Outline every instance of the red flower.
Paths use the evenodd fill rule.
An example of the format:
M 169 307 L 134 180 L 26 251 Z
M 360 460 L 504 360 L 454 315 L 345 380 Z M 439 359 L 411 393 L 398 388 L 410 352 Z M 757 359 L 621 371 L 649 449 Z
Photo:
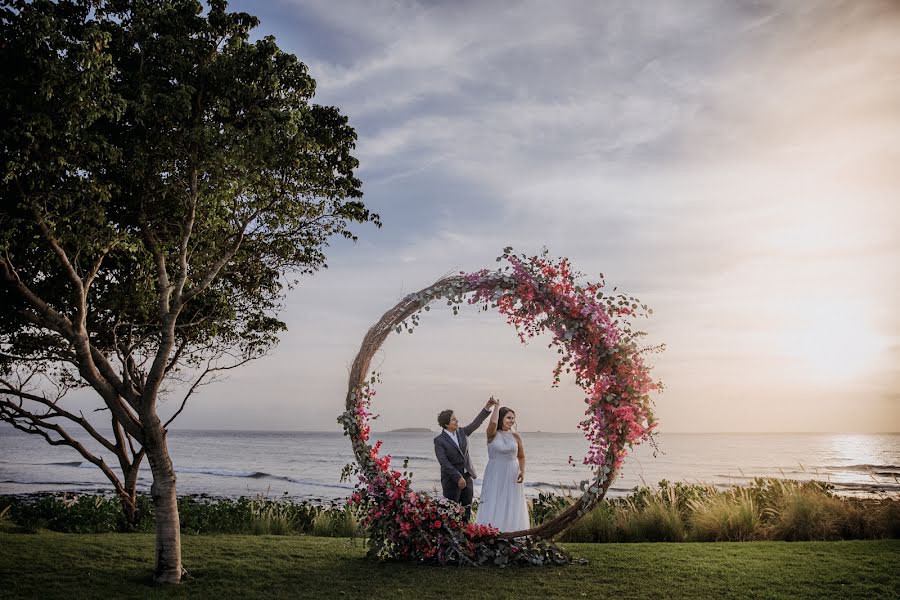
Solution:
M 586 417 L 579 425 L 590 445 L 583 464 L 606 467 L 615 476 L 630 445 L 649 439 L 655 430 L 649 394 L 660 386 L 653 381 L 636 345 L 628 323 L 640 314 L 634 298 L 597 294 L 605 286 L 602 273 L 598 282 L 579 285 L 581 274 L 572 269 L 568 259 L 550 260 L 544 256 L 516 257 L 503 252 L 512 270 L 463 274 L 470 296 L 468 304 L 484 303 L 485 309 L 494 302 L 523 343 L 544 333 L 552 335 L 552 344 L 561 354 L 552 374 L 553 386 L 559 386 L 563 371 L 570 374 L 585 393 Z M 481 539 L 497 536 L 497 529 L 462 523 L 460 510 L 433 503 L 429 495 L 413 493 L 410 482 L 399 471 L 390 469 L 390 456 L 380 457 L 381 441 L 370 449 L 357 491 L 350 500 L 369 508 L 362 524 L 372 527 L 373 536 L 390 542 L 390 554 L 397 557 L 451 561 L 460 553 L 474 554 Z M 369 409 L 376 390 L 368 384 L 357 390 L 354 414 L 356 427 L 354 447 L 369 440 L 369 420 L 377 417 Z M 430 523 L 433 533 L 426 533 Z

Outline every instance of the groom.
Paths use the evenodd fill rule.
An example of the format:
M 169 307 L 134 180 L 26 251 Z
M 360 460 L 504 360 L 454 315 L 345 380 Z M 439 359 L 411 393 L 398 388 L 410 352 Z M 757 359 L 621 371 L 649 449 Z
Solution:
M 443 495 L 448 499 L 462 504 L 465 509 L 464 522 L 469 523 L 473 496 L 473 486 L 472 479 L 477 478 L 477 474 L 472 464 L 468 450 L 468 438 L 484 421 L 491 413 L 491 409 L 500 402 L 492 397 L 473 422 L 464 427 L 460 427 L 454 411 L 450 409 L 439 412 L 437 420 L 443 431 L 434 440 L 435 454 L 441 468 L 441 480 Z

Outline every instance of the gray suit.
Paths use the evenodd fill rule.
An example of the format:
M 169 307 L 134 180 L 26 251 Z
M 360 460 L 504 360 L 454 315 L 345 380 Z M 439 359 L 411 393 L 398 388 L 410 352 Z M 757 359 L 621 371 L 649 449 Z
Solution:
M 441 481 L 443 494 L 447 499 L 458 502 L 465 507 L 465 522 L 469 521 L 473 496 L 473 486 L 472 481 L 477 475 L 468 452 L 468 436 L 478 429 L 484 421 L 492 413 L 487 409 L 483 409 L 470 425 L 456 429 L 459 446 L 443 431 L 434 438 L 435 454 L 441 468 Z M 458 480 L 464 477 L 466 481 L 466 486 L 463 490 L 458 487 Z

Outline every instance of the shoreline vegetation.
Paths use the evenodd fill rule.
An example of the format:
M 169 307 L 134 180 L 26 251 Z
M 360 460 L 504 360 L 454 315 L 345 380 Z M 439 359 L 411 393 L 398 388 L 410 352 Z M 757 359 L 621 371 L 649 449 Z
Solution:
M 773 541 L 798 541 L 900 538 L 900 499 L 891 494 L 873 499 L 837 496 L 828 483 L 759 478 L 751 485 L 723 490 L 711 485 L 660 482 L 655 488 L 640 486 L 624 497 L 609 498 L 556 539 L 563 543 Z M 357 523 L 357 516 L 341 499 L 321 502 L 259 496 L 234 499 L 184 496 L 178 498 L 181 531 L 185 534 L 301 535 L 354 538 L 364 536 Z M 129 523 L 117 498 L 107 495 L 42 493 L 0 497 L 0 531 L 7 533 L 35 533 L 45 529 L 65 533 L 152 532 L 154 527 L 153 508 L 148 496 L 138 496 L 138 521 Z M 543 493 L 529 502 L 533 525 L 544 523 L 577 500 L 571 492 Z

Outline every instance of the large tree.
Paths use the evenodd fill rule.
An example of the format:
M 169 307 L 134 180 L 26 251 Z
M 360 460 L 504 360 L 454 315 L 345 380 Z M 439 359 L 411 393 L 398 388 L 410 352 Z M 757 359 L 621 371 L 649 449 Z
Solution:
M 295 56 L 282 52 L 271 37 L 252 42 L 248 36 L 258 19 L 243 13 L 229 13 L 223 0 L 212 0 L 207 8 L 191 0 L 141 1 L 108 0 L 1 0 L 0 63 L 4 65 L 0 102 L 0 418 L 18 429 L 43 436 L 50 443 L 71 446 L 108 476 L 131 518 L 136 518 L 135 487 L 140 463 L 149 462 L 156 527 L 156 581 L 179 582 L 182 571 L 175 477 L 158 402 L 176 393 L 180 405 L 215 374 L 268 353 L 285 325 L 276 317 L 285 285 L 326 265 L 324 251 L 332 236 L 354 237 L 347 227 L 354 222 L 380 222 L 361 202 L 360 182 L 354 177 L 355 132 L 337 109 L 311 103 L 316 84 Z M 89 388 L 99 396 L 111 434 L 63 400 L 73 388 Z M 94 446 L 103 447 L 119 464 L 108 464 Z

